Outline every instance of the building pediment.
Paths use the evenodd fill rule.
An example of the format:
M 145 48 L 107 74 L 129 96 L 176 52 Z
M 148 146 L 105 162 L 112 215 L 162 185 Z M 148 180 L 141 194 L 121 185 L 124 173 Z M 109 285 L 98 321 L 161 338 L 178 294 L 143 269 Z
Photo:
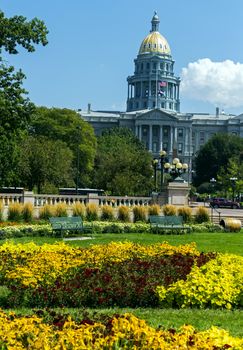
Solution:
M 154 121 L 177 122 L 178 120 L 178 118 L 173 114 L 175 113 L 171 114 L 168 112 L 163 111 L 165 110 L 155 109 L 154 110 L 150 110 L 143 113 L 137 116 L 136 119 L 138 121 Z

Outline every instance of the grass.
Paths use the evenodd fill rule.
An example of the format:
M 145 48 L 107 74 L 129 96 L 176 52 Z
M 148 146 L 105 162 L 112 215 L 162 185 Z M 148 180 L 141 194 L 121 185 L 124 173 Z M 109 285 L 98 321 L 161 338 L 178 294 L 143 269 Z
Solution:
M 94 244 L 106 244 L 112 241 L 117 242 L 129 240 L 135 243 L 148 245 L 157 243 L 161 243 L 165 241 L 173 245 L 187 244 L 193 242 L 195 242 L 199 250 L 204 252 L 215 251 L 223 253 L 229 253 L 239 255 L 243 255 L 243 231 L 235 233 L 229 233 L 225 232 L 217 233 L 194 233 L 182 235 L 171 235 L 141 234 L 100 234 L 94 235 L 94 239 L 84 240 L 66 241 L 67 244 L 74 246 L 87 247 Z M 25 243 L 33 241 L 37 244 L 41 245 L 45 243 L 53 244 L 54 243 L 63 240 L 60 238 L 34 237 L 27 237 L 23 238 L 17 238 L 11 240 L 17 243 Z M 1 241 L 2 244 L 5 241 Z
M 87 310 L 90 314 L 98 315 L 102 314 L 107 315 L 111 315 L 118 313 L 130 312 L 138 317 L 146 320 L 151 326 L 156 327 L 160 326 L 164 328 L 178 328 L 184 324 L 190 324 L 199 330 L 204 330 L 209 328 L 214 325 L 229 331 L 232 336 L 243 337 L 243 310 L 220 310 L 208 309 L 204 310 L 194 309 L 164 309 L 138 308 L 134 309 L 128 308 L 124 309 L 114 307 L 109 309 L 62 309 L 62 312 L 69 312 L 75 316 Z M 166 235 L 144 234 L 98 234 L 94 236 L 94 239 L 86 240 L 67 241 L 66 243 L 74 246 L 87 247 L 94 244 L 106 244 L 112 241 L 123 241 L 128 240 L 133 242 L 147 245 L 157 243 L 161 243 L 165 241 L 173 245 L 185 244 L 195 242 L 199 250 L 204 252 L 213 251 L 224 253 L 243 255 L 243 231 L 236 233 L 194 233 L 183 235 Z M 33 241 L 37 244 L 52 243 L 63 241 L 61 239 L 55 238 L 37 237 L 33 238 L 29 237 L 27 238 L 18 238 L 11 240 L 17 243 L 25 243 Z M 15 313 L 28 314 L 34 312 L 29 309 L 21 309 L 14 309 Z

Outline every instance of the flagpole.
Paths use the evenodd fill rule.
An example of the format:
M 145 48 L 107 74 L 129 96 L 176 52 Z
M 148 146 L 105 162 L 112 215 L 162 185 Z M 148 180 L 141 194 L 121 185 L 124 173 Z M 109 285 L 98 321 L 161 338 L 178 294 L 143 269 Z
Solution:
M 156 68 L 156 102 L 155 107 L 158 108 L 158 71 Z

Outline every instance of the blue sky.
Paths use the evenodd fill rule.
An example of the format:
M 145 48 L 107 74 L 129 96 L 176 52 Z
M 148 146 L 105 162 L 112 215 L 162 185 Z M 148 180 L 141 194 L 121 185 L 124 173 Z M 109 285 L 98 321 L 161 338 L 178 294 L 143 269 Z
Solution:
M 216 106 L 224 108 L 226 112 L 238 114 L 243 112 L 243 51 L 242 47 L 243 29 L 242 15 L 243 11 L 243 0 L 179 0 L 175 1 L 153 0 L 125 0 L 121 1 L 101 0 L 47 0 L 36 1 L 30 0 L 1 0 L 0 7 L 7 17 L 17 14 L 31 19 L 37 17 L 45 21 L 49 31 L 47 47 L 39 46 L 34 54 L 27 53 L 21 50 L 20 55 L 4 57 L 17 68 L 21 67 L 27 76 L 24 85 L 29 92 L 30 99 L 37 105 L 76 109 L 85 109 L 90 101 L 93 110 L 124 110 L 127 94 L 127 76 L 133 74 L 134 68 L 133 61 L 138 52 L 141 41 L 149 32 L 153 13 L 156 9 L 160 18 L 160 32 L 169 42 L 175 62 L 175 73 L 184 79 L 181 95 L 181 111 L 186 112 L 214 112 Z

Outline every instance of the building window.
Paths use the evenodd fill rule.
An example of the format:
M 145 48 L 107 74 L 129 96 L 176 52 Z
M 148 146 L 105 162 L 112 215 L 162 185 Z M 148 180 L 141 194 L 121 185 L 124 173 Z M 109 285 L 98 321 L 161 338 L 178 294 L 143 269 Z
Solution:
M 150 69 L 150 64 L 148 62 L 146 65 L 147 70 L 148 69 Z
M 139 106 L 137 101 L 136 104 L 136 109 L 138 109 L 138 105 Z
M 155 108 L 156 104 L 157 103 L 153 102 L 153 108 Z
M 178 154 L 182 154 L 183 152 L 183 144 L 182 143 L 178 143 Z
M 173 109 L 173 103 L 169 103 L 169 109 Z
M 153 146 L 152 149 L 153 147 L 153 152 L 157 152 L 157 142 L 153 142 Z
M 163 103 L 165 102 L 161 103 L 161 108 L 165 108 L 165 103 Z
M 152 130 L 153 136 L 154 137 L 158 137 L 159 133 L 159 127 L 157 126 L 153 126 Z
M 153 63 L 153 69 L 156 69 L 156 63 Z
M 199 138 L 200 144 L 204 144 L 205 140 L 205 133 L 204 132 L 200 132 Z
M 162 44 L 160 44 L 160 48 L 162 49 Z
M 148 131 L 147 127 L 143 127 L 142 130 L 142 136 L 147 136 L 148 132 Z
M 143 104 L 144 109 L 145 108 L 147 108 L 147 103 L 145 101 Z
M 179 138 L 183 138 L 183 130 L 184 129 L 180 128 L 178 130 L 178 136 Z
M 150 48 L 150 44 L 148 44 L 148 48 Z
M 166 142 L 164 143 L 163 144 L 163 150 L 168 151 L 168 143 Z
M 169 132 L 168 127 L 164 127 L 163 130 L 163 137 L 168 137 Z
M 156 48 L 156 44 L 154 44 L 154 48 Z
M 143 63 L 141 63 L 141 73 L 143 70 Z

